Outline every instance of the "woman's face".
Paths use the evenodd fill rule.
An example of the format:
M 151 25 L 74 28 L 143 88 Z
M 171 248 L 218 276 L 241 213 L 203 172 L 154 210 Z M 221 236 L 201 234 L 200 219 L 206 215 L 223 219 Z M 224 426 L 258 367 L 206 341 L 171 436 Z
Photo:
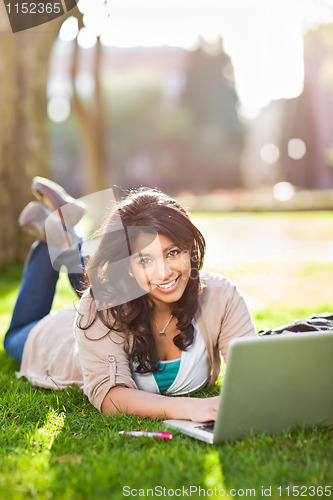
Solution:
M 178 301 L 182 296 L 190 277 L 191 267 L 190 252 L 182 250 L 167 237 L 162 235 L 157 235 L 151 243 L 151 238 L 147 245 L 147 237 L 144 233 L 140 233 L 135 245 L 133 254 L 131 257 L 131 270 L 140 287 L 148 292 L 151 298 L 157 303 L 172 303 Z

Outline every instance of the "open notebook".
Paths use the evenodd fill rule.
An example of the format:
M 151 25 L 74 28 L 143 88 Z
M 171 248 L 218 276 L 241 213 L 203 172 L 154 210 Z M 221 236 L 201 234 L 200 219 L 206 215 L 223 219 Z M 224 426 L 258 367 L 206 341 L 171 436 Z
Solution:
M 286 431 L 296 424 L 307 427 L 317 424 L 328 425 L 333 424 L 333 332 L 308 332 L 253 338 L 234 339 L 230 344 L 228 362 L 221 389 L 219 409 L 215 423 L 201 423 L 183 420 L 164 420 L 165 425 L 179 429 L 186 434 L 209 443 L 218 444 L 228 440 L 239 439 L 254 431 L 273 433 L 281 431 Z

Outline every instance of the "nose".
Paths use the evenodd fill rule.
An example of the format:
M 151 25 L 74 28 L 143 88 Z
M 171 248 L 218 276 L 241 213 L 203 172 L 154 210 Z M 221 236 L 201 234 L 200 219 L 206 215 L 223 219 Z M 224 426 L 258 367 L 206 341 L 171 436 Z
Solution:
M 164 282 L 162 281 L 167 281 L 167 279 L 171 276 L 173 271 L 172 268 L 171 263 L 166 259 L 159 259 L 156 264 L 155 273 L 155 281 L 157 281 L 157 284 Z

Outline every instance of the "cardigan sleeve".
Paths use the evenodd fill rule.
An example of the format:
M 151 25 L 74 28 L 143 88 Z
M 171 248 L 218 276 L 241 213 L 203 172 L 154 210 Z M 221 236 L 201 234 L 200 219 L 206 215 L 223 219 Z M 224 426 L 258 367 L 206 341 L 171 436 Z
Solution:
M 80 302 L 74 328 L 77 349 L 83 377 L 83 390 L 89 400 L 101 412 L 103 400 L 111 388 L 118 385 L 138 389 L 132 377 L 127 353 L 125 347 L 125 340 L 122 335 L 115 332 L 110 332 L 104 324 L 98 319 L 86 330 L 79 327 L 84 326 L 89 319 L 90 307 L 92 299 L 89 296 L 85 295 Z

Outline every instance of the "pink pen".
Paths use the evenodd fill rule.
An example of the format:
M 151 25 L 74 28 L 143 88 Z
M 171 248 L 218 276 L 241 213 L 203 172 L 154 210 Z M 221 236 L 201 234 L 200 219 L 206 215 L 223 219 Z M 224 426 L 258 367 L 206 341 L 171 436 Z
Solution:
M 158 439 L 167 439 L 169 440 L 173 438 L 173 434 L 168 432 L 158 431 L 158 432 L 138 431 L 119 431 L 118 434 L 123 435 L 128 435 L 134 437 L 142 437 L 142 436 L 155 438 Z

